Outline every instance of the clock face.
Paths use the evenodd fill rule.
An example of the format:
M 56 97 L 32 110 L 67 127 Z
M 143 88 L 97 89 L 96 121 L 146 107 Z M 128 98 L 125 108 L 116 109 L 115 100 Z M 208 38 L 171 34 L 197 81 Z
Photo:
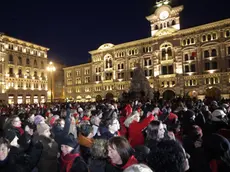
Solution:
M 169 12 L 168 11 L 164 11 L 160 13 L 159 18 L 162 20 L 164 20 L 168 18 L 169 16 Z

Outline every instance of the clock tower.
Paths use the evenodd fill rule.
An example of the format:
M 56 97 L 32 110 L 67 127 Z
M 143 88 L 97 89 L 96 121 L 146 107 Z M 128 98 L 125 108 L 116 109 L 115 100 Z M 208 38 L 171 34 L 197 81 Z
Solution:
M 156 8 L 157 8 L 154 13 L 154 14 L 151 15 L 146 17 L 146 18 L 151 24 L 151 36 L 155 37 L 156 36 L 161 36 L 170 34 L 177 31 L 178 30 L 180 30 L 180 18 L 179 13 L 183 10 L 183 6 L 171 7 L 170 4 L 171 3 L 170 0 L 158 0 L 156 3 Z

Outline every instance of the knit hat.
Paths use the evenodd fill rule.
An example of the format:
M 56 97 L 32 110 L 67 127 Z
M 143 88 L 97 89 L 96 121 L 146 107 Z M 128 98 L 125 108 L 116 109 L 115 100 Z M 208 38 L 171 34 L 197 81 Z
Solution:
M 42 123 L 42 124 L 37 125 L 37 131 L 39 135 L 43 134 L 45 131 L 46 130 L 50 129 L 50 128 L 46 123 Z
M 11 143 L 16 136 L 16 133 L 11 130 L 7 130 L 5 133 L 5 138 Z
M 76 148 L 78 144 L 76 139 L 75 139 L 73 134 L 70 133 L 69 135 L 64 135 L 66 136 L 62 137 L 61 141 L 61 145 L 67 145 L 73 148 Z
M 49 122 L 50 126 L 53 126 L 56 120 L 60 118 L 59 117 L 58 115 L 53 115 L 55 116 L 52 116 Z
M 205 152 L 210 160 L 213 159 L 218 159 L 216 160 L 223 158 L 229 158 L 230 156 L 230 144 L 228 140 L 224 137 L 220 135 L 216 134 L 213 134 L 209 136 L 204 138 L 203 143 L 203 145 Z
M 34 120 L 34 124 L 37 125 L 43 121 L 45 120 L 43 116 L 39 115 L 38 115 L 36 116 L 35 116 Z
M 219 109 L 217 109 L 213 112 L 212 112 L 211 116 L 211 120 L 214 121 L 219 122 L 217 121 L 222 121 L 222 119 L 226 117 L 226 115 L 223 110 Z

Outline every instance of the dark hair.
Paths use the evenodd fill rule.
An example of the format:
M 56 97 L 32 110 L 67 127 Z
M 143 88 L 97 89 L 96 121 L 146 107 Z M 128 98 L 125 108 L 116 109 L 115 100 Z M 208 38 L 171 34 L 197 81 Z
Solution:
M 133 152 L 133 150 L 129 143 L 127 139 L 123 137 L 112 137 L 108 142 L 108 147 L 109 145 L 112 149 L 117 150 L 117 151 L 121 158 L 123 164 L 126 164 L 131 156 L 132 156 Z
M 0 140 L 0 145 L 4 144 L 5 145 L 6 145 L 9 150 L 10 146 L 10 142 L 5 138 L 1 137 Z
M 61 123 L 60 125 L 61 121 L 66 121 L 62 118 L 58 118 L 60 119 L 55 120 L 54 126 L 56 126 L 61 125 Z
M 152 140 L 150 139 L 154 140 L 157 140 L 158 138 L 158 133 L 159 127 L 162 122 L 161 121 L 153 120 L 155 121 L 151 121 L 147 128 L 147 131 L 146 129 L 147 134 L 146 139 L 148 140 Z
M 185 170 L 186 160 L 186 156 L 184 151 L 180 143 L 173 140 L 162 140 L 160 143 L 159 141 L 157 145 L 154 150 L 153 148 L 147 158 L 148 165 L 156 172 L 160 172 L 164 171 L 171 172 L 184 172 Z
M 91 125 L 87 124 L 82 124 L 80 127 L 80 132 L 83 136 L 87 137 L 91 132 L 92 134 L 93 128 Z

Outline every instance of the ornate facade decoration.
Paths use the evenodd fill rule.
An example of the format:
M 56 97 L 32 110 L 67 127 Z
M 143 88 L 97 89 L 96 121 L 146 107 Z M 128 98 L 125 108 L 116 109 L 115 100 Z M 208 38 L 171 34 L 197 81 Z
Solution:
M 202 99 L 211 92 L 217 92 L 221 91 L 219 96 L 229 99 L 230 91 L 230 19 L 223 20 L 187 29 L 180 29 L 179 14 L 183 9 L 183 6 L 171 7 L 169 0 L 163 0 L 157 2 L 157 8 L 154 14 L 146 17 L 151 26 L 151 37 L 121 44 L 116 45 L 110 44 L 104 44 L 98 49 L 89 52 L 93 58 L 91 63 L 64 68 L 65 80 L 65 92 L 66 97 L 71 98 L 77 101 L 93 101 L 97 98 L 105 98 L 107 94 L 113 94 L 116 99 L 121 93 L 130 89 L 130 82 L 133 76 L 136 62 L 139 62 L 150 85 L 153 91 L 159 91 L 161 96 L 174 95 L 182 96 L 187 95 L 196 97 Z M 85 73 L 86 69 L 90 73 Z

